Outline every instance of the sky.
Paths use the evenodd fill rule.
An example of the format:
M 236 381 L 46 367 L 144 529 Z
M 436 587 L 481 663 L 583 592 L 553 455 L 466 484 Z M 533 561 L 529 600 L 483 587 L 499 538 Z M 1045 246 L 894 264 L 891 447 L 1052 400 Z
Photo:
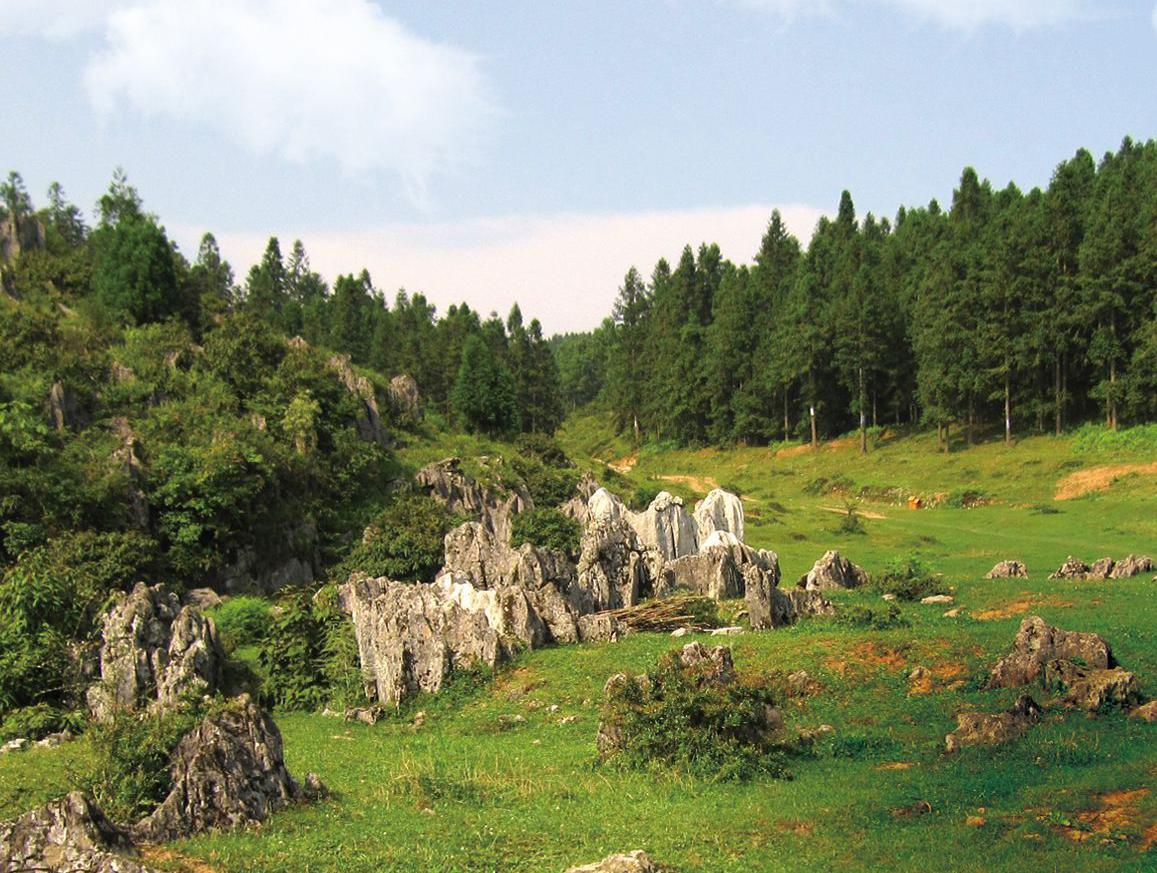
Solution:
M 4 107 L 0 114 L 0 171 L 19 170 L 38 204 L 54 179 L 88 213 L 119 165 L 190 259 L 205 231 L 213 232 L 240 277 L 258 260 L 269 236 L 303 240 L 314 268 L 329 279 L 365 268 L 390 299 L 398 288 L 426 294 L 442 311 L 455 301 L 504 315 L 515 301 L 549 333 L 591 329 L 606 316 L 625 272 L 632 264 L 648 275 L 659 256 L 675 261 L 685 243 L 716 242 L 735 263 L 750 262 L 774 207 L 805 244 L 818 218 L 835 210 L 842 189 L 851 190 L 859 212 L 893 216 L 899 206 L 947 200 L 967 164 L 998 185 L 1046 186 L 1055 165 L 1083 146 L 1099 156 L 1128 136 L 1143 140 L 1157 135 L 1157 10 L 1153 0 L 587 0 L 581 3 L 493 0 L 488 3 L 346 0 L 0 0 L 0 57 L 4 57 Z

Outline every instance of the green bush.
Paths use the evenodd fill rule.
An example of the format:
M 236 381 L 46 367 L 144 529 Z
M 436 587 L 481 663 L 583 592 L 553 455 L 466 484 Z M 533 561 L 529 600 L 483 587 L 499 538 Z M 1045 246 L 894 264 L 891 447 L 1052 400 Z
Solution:
M 785 695 L 766 680 L 740 675 L 731 683 L 718 683 L 705 675 L 711 666 L 684 667 L 678 649 L 663 654 L 656 667 L 644 676 L 610 684 L 601 714 L 603 724 L 619 731 L 620 742 L 604 763 L 631 769 L 671 769 L 713 781 L 745 780 L 760 776 L 790 778 L 786 762 L 795 747 L 764 728 L 766 708 L 776 705 Z
M 541 433 L 528 433 L 518 437 L 515 444 L 516 449 L 520 455 L 529 458 L 533 458 L 542 464 L 550 467 L 565 468 L 573 466 L 558 441 L 554 437 Z
M 882 593 L 889 593 L 904 601 L 915 601 L 927 596 L 946 593 L 942 577 L 931 570 L 915 554 L 904 558 L 894 559 L 887 564 L 883 572 L 876 581 L 876 588 Z
M 344 706 L 355 701 L 364 693 L 352 624 L 338 602 L 336 586 L 328 585 L 314 593 L 298 590 L 284 596 L 272 611 L 270 624 L 261 644 L 259 659 L 264 674 L 263 699 L 285 709 L 310 710 L 329 704 Z
M 643 484 L 636 487 L 626 501 L 628 507 L 633 511 L 638 512 L 645 511 L 662 490 L 661 488 L 655 485 Z
M 866 535 L 867 531 L 862 521 L 853 504 L 849 503 L 846 506 L 845 513 L 841 516 L 840 521 L 834 532 L 840 535 Z
M 209 615 L 214 621 L 224 644 L 231 650 L 244 646 L 259 643 L 267 632 L 270 621 L 270 603 L 263 598 L 251 596 L 234 596 L 224 601 L 221 605 L 210 611 Z
M 577 521 L 554 509 L 537 509 L 515 515 L 512 528 L 512 546 L 517 548 L 526 543 L 563 552 L 574 561 L 578 556 L 581 531 Z
M 41 703 L 11 711 L 0 722 L 0 743 L 19 738 L 38 740 L 50 734 L 66 730 L 79 732 L 84 728 L 86 720 L 83 712 L 71 711 Z
M 516 444 L 519 454 L 515 456 L 511 463 L 512 468 L 526 486 L 535 504 L 540 507 L 556 507 L 571 498 L 581 477 L 580 471 L 576 469 L 553 438 L 542 434 L 527 434 L 520 437 Z
M 1098 452 L 1131 451 L 1157 453 L 1157 424 L 1138 425 L 1114 431 L 1106 428 L 1103 424 L 1086 424 L 1076 430 L 1073 436 L 1073 446 L 1076 451 L 1083 454 Z
M 442 506 L 432 498 L 415 492 L 407 492 L 399 497 L 370 524 L 362 540 L 350 553 L 339 569 L 341 573 L 360 572 L 375 577 L 386 577 L 395 581 L 431 581 L 442 565 L 444 553 L 444 539 L 450 528 L 450 517 Z
M 899 607 L 891 603 L 886 609 L 876 609 L 860 606 L 852 606 L 840 612 L 837 618 L 837 622 L 850 627 L 882 631 L 890 629 L 908 627 L 910 623 L 903 616 Z

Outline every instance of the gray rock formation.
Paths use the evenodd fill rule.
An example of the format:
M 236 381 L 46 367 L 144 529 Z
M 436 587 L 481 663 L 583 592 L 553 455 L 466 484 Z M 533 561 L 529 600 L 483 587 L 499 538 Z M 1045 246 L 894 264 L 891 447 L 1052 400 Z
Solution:
M 595 493 L 600 490 L 600 486 L 595 478 L 589 473 L 584 473 L 576 487 L 574 496 L 558 508 L 561 512 L 582 524 L 586 521 L 588 510 L 588 504 Z
M 620 504 L 599 499 L 608 492 L 601 490 L 591 500 L 590 512 L 583 533 L 577 570 L 577 586 L 595 611 L 633 606 L 652 589 L 647 562 L 647 553 L 634 529 L 623 513 L 619 514 Z
M 56 381 L 51 386 L 48 398 L 49 413 L 55 428 L 58 432 L 77 429 L 82 425 L 78 400 L 74 390 L 61 381 Z
M 1090 573 L 1090 567 L 1082 561 L 1070 555 L 1058 570 L 1047 578 L 1054 580 L 1059 579 L 1084 579 Z
M 869 582 L 868 574 L 861 568 L 840 555 L 838 551 L 832 550 L 825 553 L 805 576 L 801 577 L 797 585 L 802 589 L 819 591 L 862 587 Z
M 125 496 L 131 511 L 133 522 L 138 529 L 147 530 L 150 522 L 150 514 L 148 500 L 143 490 L 144 472 L 136 451 L 136 436 L 126 418 L 117 416 L 113 420 L 113 429 L 120 442 L 119 447 L 113 452 L 112 461 L 125 480 Z
M 986 574 L 985 579 L 1019 578 L 1024 579 L 1029 578 L 1027 568 L 1025 564 L 1018 560 L 1006 560 L 998 563 Z
M 571 867 L 564 873 L 657 873 L 658 869 L 648 854 L 640 849 L 624 854 L 618 854 L 610 855 L 599 862 Z
M 442 504 L 451 512 L 480 522 L 504 544 L 510 542 L 513 515 L 533 509 L 533 503 L 528 493 L 517 489 L 505 497 L 500 497 L 476 482 L 461 471 L 461 461 L 457 458 L 447 458 L 423 468 L 415 475 L 415 482 L 427 493 Z
M 658 577 L 666 563 L 696 553 L 698 545 L 696 521 L 686 510 L 681 499 L 663 491 L 658 494 L 644 512 L 630 513 L 627 517 L 639 538 L 640 542 L 649 553 L 648 559 L 650 575 L 654 578 Z
M 741 543 L 734 535 L 717 529 L 709 535 L 697 554 L 679 558 L 667 564 L 656 587 L 662 593 L 684 590 L 719 600 L 743 597 L 747 604 L 749 622 L 754 630 L 774 627 L 774 593 L 780 583 L 779 557 L 773 552 L 753 549 Z
M 172 706 L 186 695 L 213 694 L 221 685 L 224 658 L 213 622 L 193 606 L 181 606 L 178 597 L 162 585 L 149 587 L 141 583 L 130 594 L 121 596 L 115 606 L 104 616 L 100 657 L 100 682 L 88 690 L 88 702 L 95 718 L 105 720 L 117 709 L 136 709 L 154 705 L 162 707 Z
M 305 520 L 276 533 L 258 546 L 251 545 L 233 549 L 228 562 L 215 574 L 214 585 L 227 593 L 246 593 L 254 590 L 272 592 L 288 587 L 299 587 L 311 584 L 316 580 L 315 567 L 320 564 L 318 529 L 312 521 Z
M 338 377 L 344 387 L 360 404 L 361 409 L 356 421 L 359 438 L 365 442 L 373 442 L 384 447 L 390 446 L 390 437 L 381 417 L 376 388 L 370 380 L 356 373 L 351 364 L 350 355 L 339 354 L 331 357 L 328 362 L 328 366 Z
M 44 250 L 46 243 L 45 225 L 33 215 L 21 215 L 14 220 L 11 216 L 0 218 L 0 264 L 12 262 L 24 251 Z
M 49 873 L 152 873 L 152 869 L 144 866 L 133 857 L 134 850 L 126 834 L 110 822 L 99 809 L 83 794 L 75 792 L 28 813 L 13 821 L 0 823 L 0 870 L 10 873 L 31 873 L 35 871 Z
M 1114 560 L 1110 557 L 1103 557 L 1094 562 L 1086 575 L 1086 578 L 1102 580 L 1110 578 L 1115 566 Z
M 773 593 L 772 627 L 781 627 L 793 624 L 800 619 L 817 616 L 830 616 L 835 614 L 835 607 L 823 597 L 822 592 L 795 587 L 787 590 L 776 588 Z
M 1030 695 L 1022 695 L 1010 709 L 1001 713 L 962 713 L 958 715 L 958 725 L 956 730 L 946 736 L 945 743 L 947 752 L 953 753 L 966 746 L 990 746 L 1004 743 L 1017 738 L 1040 720 L 1042 710 Z
M 1110 575 L 1113 579 L 1131 578 L 1144 573 L 1152 572 L 1157 569 L 1157 565 L 1151 557 L 1132 554 L 1116 563 Z
M 285 768 L 281 734 L 271 718 L 251 701 L 246 694 L 204 718 L 198 727 L 184 737 L 175 752 L 171 769 L 172 789 L 160 806 L 131 830 L 135 839 L 150 842 L 165 842 L 211 831 L 232 829 L 262 821 L 305 794 Z M 316 788 L 318 784 L 314 776 L 310 781 Z
M 397 418 L 414 422 L 420 421 L 422 417 L 422 407 L 420 391 L 417 383 L 413 377 L 408 374 L 402 374 L 392 378 L 387 388 L 391 406 Z
M 694 507 L 694 516 L 698 530 L 698 538 L 700 542 L 705 541 L 713 531 L 724 531 L 732 534 L 741 542 L 745 541 L 744 512 L 741 499 L 737 496 L 721 489 L 714 489 Z
M 1055 659 L 1046 663 L 1044 670 L 1044 683 L 1046 687 L 1063 689 L 1061 700 L 1066 705 L 1092 712 L 1096 712 L 1111 707 L 1128 710 L 1141 701 L 1140 685 L 1135 675 L 1119 667 L 1108 669 L 1094 668 L 1068 660 Z
M 599 488 L 591 496 L 588 501 L 587 508 L 586 521 L 612 521 L 626 516 L 630 512 L 618 497 L 605 488 Z
M 1049 625 L 1036 615 L 1023 620 L 1017 634 L 1012 652 L 999 660 L 992 670 L 988 682 L 988 687 L 1018 687 L 1038 681 L 1048 663 L 1054 660 L 1078 661 L 1091 668 L 1103 670 L 1115 666 L 1108 643 L 1097 634 L 1065 631 Z

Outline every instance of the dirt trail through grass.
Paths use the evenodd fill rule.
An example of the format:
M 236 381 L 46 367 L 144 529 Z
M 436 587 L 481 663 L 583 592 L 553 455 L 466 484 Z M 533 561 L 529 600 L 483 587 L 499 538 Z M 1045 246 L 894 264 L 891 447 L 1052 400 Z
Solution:
M 1123 464 L 1103 466 L 1075 472 L 1059 480 L 1056 488 L 1055 499 L 1059 501 L 1077 498 L 1090 493 L 1108 491 L 1117 478 L 1135 473 L 1141 476 L 1157 476 L 1157 462 L 1147 464 Z
M 662 481 L 684 485 L 697 493 L 706 494 L 712 490 L 720 488 L 720 484 L 716 478 L 709 476 L 700 477 L 681 475 L 664 475 L 656 477 Z

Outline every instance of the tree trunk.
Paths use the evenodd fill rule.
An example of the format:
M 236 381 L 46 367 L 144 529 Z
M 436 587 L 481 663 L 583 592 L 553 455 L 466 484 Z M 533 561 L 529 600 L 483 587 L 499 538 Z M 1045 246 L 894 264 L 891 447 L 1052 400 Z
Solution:
M 966 444 L 969 446 L 973 445 L 973 437 L 975 413 L 974 412 L 974 400 L 970 397 L 969 402 L 968 415 L 966 429 Z
M 810 408 L 811 444 L 813 449 L 818 448 L 818 438 L 816 414 L 814 400 Z
M 1109 402 L 1109 427 L 1115 431 L 1118 429 L 1117 406 L 1116 397 L 1116 368 L 1115 359 L 1110 359 L 1110 379 Z
M 634 441 L 636 448 L 641 444 L 641 432 L 637 412 L 633 416 L 633 423 Z
M 867 454 L 866 393 L 863 367 L 859 367 L 859 394 L 860 428 L 860 453 L 863 455 Z
M 872 423 L 874 428 L 878 427 L 878 399 L 877 392 L 873 390 L 872 401 Z
M 1055 432 L 1058 437 L 1062 434 L 1063 424 L 1062 405 L 1063 401 L 1062 384 L 1062 355 L 1058 354 L 1055 361 L 1054 374 L 1055 400 Z
M 1011 399 L 1010 374 L 1006 371 L 1005 377 L 1004 392 L 1005 433 L 1005 445 L 1011 445 Z
M 785 384 L 783 392 L 784 438 L 785 443 L 789 441 L 790 428 L 789 407 L 789 387 Z
M 944 425 L 944 433 L 943 452 L 947 455 L 950 451 L 950 425 L 947 421 Z

